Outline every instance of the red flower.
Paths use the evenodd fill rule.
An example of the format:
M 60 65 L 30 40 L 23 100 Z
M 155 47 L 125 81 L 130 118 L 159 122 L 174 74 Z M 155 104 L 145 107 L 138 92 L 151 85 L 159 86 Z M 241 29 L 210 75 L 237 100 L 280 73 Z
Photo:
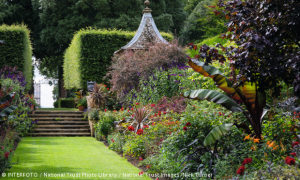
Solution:
M 114 144 L 114 139 L 112 139 L 111 140 Z
M 182 128 L 184 129 L 182 130 L 187 131 L 188 128 L 186 126 Z
M 294 113 L 295 114 L 296 114 L 295 110 Z M 28 96 L 27 95 L 27 97 L 28 97 Z
M 164 111 L 163 114 L 166 114 L 166 111 Z
M 223 115 L 221 114 L 223 113 L 219 112 L 218 111 L 219 115 Z
M 4 149 L 3 145 L 2 147 L 2 151 Z
M 285 163 L 290 165 L 294 165 L 295 163 L 295 159 L 288 156 L 287 156 L 285 160 Z
M 109 88 L 106 89 L 109 90 Z
M 147 167 L 148 170 L 151 166 L 152 165 L 150 165 L 145 166 Z
M 133 111 L 134 109 L 135 108 L 130 109 Z
M 4 154 L 6 159 L 8 159 L 9 153 L 10 152 L 7 152 Z
M 149 128 L 149 125 L 144 125 L 143 128 Z
M 162 139 L 159 141 L 162 142 L 164 140 Z
M 169 132 L 170 136 L 172 132 Z
M 292 143 L 292 147 L 293 147 L 300 144 L 299 143 L 297 140 L 296 142 Z
M 130 131 L 134 131 L 135 130 L 133 126 L 128 126 L 128 130 Z
M 122 120 L 125 120 L 125 118 L 122 118 Z
M 143 173 L 143 171 L 139 172 L 139 175 L 142 175 Z
M 138 160 L 143 161 L 143 158 L 141 157 L 138 158 L 140 159 Z
M 243 165 L 247 164 L 252 162 L 252 158 L 245 158 L 242 164 Z
M 151 107 L 155 107 L 155 104 L 151 104 Z
M 116 110 L 113 110 L 113 112 L 116 112 Z
M 134 117 L 134 114 L 132 114 L 132 117 Z
M 123 111 L 124 110 L 123 107 L 119 110 Z
M 188 122 L 187 121 L 186 126 L 191 126 L 191 124 L 192 123 Z
M 157 116 L 156 112 L 154 116 L 157 117 Z
M 294 152 L 292 152 L 291 154 L 292 156 L 296 156 L 298 155 Z
M 103 85 L 106 87 L 107 87 L 107 85 Z
M 107 110 L 108 109 L 103 110 L 106 112 Z
M 12 152 L 12 150 L 9 151 Z
M 245 170 L 245 166 L 243 165 L 242 167 L 241 165 L 237 171 L 237 175 L 238 174 L 242 175 L 243 174 Z
M 139 105 L 139 103 L 136 103 L 136 105 Z
M 137 132 L 138 135 L 142 135 L 143 133 L 143 129 L 139 129 Z

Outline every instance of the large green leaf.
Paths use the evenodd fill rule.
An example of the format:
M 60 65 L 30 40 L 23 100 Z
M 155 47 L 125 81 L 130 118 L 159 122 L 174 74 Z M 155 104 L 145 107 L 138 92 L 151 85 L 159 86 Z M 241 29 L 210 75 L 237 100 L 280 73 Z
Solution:
M 264 92 L 262 92 L 258 91 L 259 87 L 254 83 L 248 82 L 249 81 L 244 81 L 240 87 L 236 88 L 236 89 L 232 87 L 232 83 L 216 68 L 212 66 L 208 65 L 205 65 L 205 62 L 198 61 L 197 59 L 191 59 L 188 63 L 195 71 L 207 77 L 211 77 L 214 81 L 217 87 L 221 89 L 231 95 L 234 99 L 243 101 L 245 104 L 247 108 L 252 115 L 252 116 L 256 116 L 255 119 L 260 120 L 263 115 L 264 111 L 265 110 L 263 110 L 266 105 L 266 96 Z
M 218 140 L 224 135 L 227 134 L 228 131 L 232 128 L 233 124 L 234 123 L 225 123 L 221 125 L 216 127 L 210 131 L 208 135 L 206 137 L 203 143 L 205 145 L 203 146 L 208 146 L 213 144 Z
M 227 109 L 234 112 L 238 111 L 243 112 L 242 108 L 234 101 L 229 97 L 219 92 L 214 90 L 204 89 L 200 89 L 198 90 L 194 90 L 185 92 L 184 95 L 186 97 L 191 99 L 202 100 L 206 100 L 214 102 L 223 106 Z
M 221 89 L 231 95 L 232 95 L 233 98 L 237 100 L 241 100 L 240 96 L 237 94 L 236 90 L 232 87 L 232 83 L 216 68 L 212 66 L 208 65 L 205 65 L 205 62 L 199 61 L 196 59 L 192 59 L 188 61 L 188 63 L 194 71 L 195 71 L 201 74 L 206 77 L 211 77 L 214 81 L 217 87 Z
M 2 111 L 0 113 L 0 117 L 4 117 L 7 116 L 18 108 L 18 106 L 17 105 L 13 105 L 11 106 L 10 106 L 6 108 Z

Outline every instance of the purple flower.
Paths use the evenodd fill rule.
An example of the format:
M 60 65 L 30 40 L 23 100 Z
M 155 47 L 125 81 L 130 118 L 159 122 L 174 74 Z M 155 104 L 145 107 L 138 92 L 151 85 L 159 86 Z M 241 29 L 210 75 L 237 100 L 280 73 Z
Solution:
M 176 81 L 174 82 L 180 83 L 180 81 Z
M 140 76 L 142 75 L 138 72 L 136 73 Z
M 178 76 L 182 76 L 180 73 Z

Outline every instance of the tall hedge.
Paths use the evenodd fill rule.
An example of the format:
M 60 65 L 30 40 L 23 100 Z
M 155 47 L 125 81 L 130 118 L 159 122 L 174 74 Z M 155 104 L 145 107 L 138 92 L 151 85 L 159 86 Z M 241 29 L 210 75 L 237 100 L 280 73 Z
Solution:
M 0 69 L 5 65 L 11 66 L 12 67 L 17 66 L 18 70 L 22 71 L 25 77 L 25 79 L 27 83 L 25 87 L 26 91 L 31 89 L 32 78 L 32 48 L 29 34 L 30 32 L 25 25 L 13 25 L 9 26 L 4 24 L 0 26 L 0 40 L 4 40 L 5 44 L 2 46 L 0 46 Z
M 71 44 L 67 50 L 64 56 L 64 74 L 63 72 L 65 87 L 67 89 L 75 88 L 79 89 L 82 88 L 86 89 L 86 82 L 92 80 L 98 83 L 103 83 L 103 78 L 106 74 L 106 69 L 111 63 L 111 58 L 114 52 L 118 50 L 123 46 L 127 44 L 134 36 L 136 32 L 131 32 L 116 30 L 108 30 L 94 29 L 90 28 L 88 29 L 83 29 L 77 32 L 73 38 Z M 160 33 L 164 38 L 168 40 L 173 40 L 173 35 L 166 33 Z

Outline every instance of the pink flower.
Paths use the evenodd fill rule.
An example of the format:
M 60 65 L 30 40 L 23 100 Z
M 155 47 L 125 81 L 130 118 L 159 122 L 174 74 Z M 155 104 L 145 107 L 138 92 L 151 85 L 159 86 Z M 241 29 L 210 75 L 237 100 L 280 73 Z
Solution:
M 184 131 L 187 131 L 188 128 L 185 126 L 183 128 Z

